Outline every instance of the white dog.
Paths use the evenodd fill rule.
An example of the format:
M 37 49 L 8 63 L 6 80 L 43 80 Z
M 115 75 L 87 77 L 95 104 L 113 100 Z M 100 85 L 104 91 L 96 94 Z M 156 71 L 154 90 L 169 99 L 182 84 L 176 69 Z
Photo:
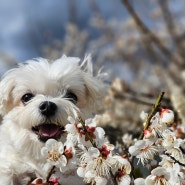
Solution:
M 105 87 L 103 83 L 99 78 L 92 75 L 92 68 L 90 58 L 87 56 L 81 64 L 79 58 L 77 58 L 62 56 L 61 58 L 51 63 L 46 60 L 41 58 L 36 61 L 28 61 L 25 65 L 21 64 L 20 66 L 9 71 L 4 75 L 0 84 L 0 112 L 3 118 L 0 128 L 0 185 L 25 185 L 32 179 L 36 177 L 41 177 L 45 178 L 48 173 L 50 166 L 47 165 L 45 159 L 42 158 L 41 153 L 41 149 L 46 141 L 51 138 L 59 140 L 64 132 L 64 127 L 67 123 L 67 119 L 68 115 L 75 116 L 78 114 L 84 119 L 90 117 L 97 107 L 105 92 Z

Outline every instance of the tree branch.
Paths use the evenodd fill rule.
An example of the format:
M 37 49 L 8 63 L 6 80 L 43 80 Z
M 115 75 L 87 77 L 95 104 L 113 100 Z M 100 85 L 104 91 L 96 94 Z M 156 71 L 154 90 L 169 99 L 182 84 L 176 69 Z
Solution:
M 173 17 L 169 9 L 168 5 L 168 1 L 166 0 L 158 0 L 159 3 L 162 11 L 162 13 L 164 20 L 165 23 L 170 36 L 171 36 L 171 37 L 173 41 L 176 46 L 176 47 L 178 54 L 183 58 L 181 59 L 185 58 L 184 50 L 184 46 L 182 42 L 179 42 L 178 38 L 174 21 Z
M 152 111 L 148 116 L 145 124 L 143 130 L 144 131 L 144 130 L 148 129 L 149 125 L 150 127 L 150 122 L 152 118 L 156 113 L 157 112 L 163 97 L 165 93 L 166 92 L 161 92 L 163 93 L 160 93 L 153 107 Z M 142 132 L 140 136 L 139 135 L 139 139 L 143 139 L 144 133 L 144 132 Z
M 174 62 L 180 66 L 182 66 L 184 63 L 185 62 L 175 55 L 173 55 L 173 52 L 172 52 L 162 44 L 160 40 L 155 36 L 143 22 L 139 17 L 135 11 L 133 7 L 130 3 L 129 0 L 121 0 L 122 2 L 125 6 L 128 11 L 134 20 L 136 24 L 136 25 L 140 32 L 151 40 L 158 48 L 161 52 L 167 59 L 168 60 L 170 60 Z

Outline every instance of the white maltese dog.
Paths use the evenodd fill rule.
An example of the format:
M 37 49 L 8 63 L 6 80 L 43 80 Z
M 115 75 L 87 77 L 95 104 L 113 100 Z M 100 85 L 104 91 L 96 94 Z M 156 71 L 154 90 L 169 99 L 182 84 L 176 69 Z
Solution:
M 2 123 L 0 126 L 0 185 L 26 185 L 32 179 L 39 177 L 46 178 L 50 166 L 47 165 L 45 160 L 41 155 L 41 149 L 47 140 L 51 138 L 58 140 L 64 135 L 64 127 L 67 123 L 67 119 L 69 115 L 74 116 L 80 116 L 84 119 L 92 116 L 105 92 L 105 86 L 98 76 L 93 76 L 92 67 L 90 60 L 90 57 L 86 57 L 81 64 L 79 58 L 76 58 L 63 56 L 59 59 L 50 63 L 45 59 L 41 58 L 36 61 L 32 60 L 27 62 L 25 65 L 21 64 L 20 66 L 9 71 L 4 75 L 0 83 L 0 112 L 3 118 Z

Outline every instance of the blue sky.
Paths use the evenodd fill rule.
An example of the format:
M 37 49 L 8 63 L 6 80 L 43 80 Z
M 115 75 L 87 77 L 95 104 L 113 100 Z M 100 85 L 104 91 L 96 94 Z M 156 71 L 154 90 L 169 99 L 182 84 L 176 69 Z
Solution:
M 62 41 L 65 34 L 66 25 L 69 21 L 69 17 L 73 15 L 70 9 L 69 2 L 74 3 L 76 10 L 76 15 L 75 17 L 79 30 L 90 29 L 88 28 L 90 17 L 94 15 L 89 3 L 94 1 L 105 19 L 117 19 L 121 26 L 128 17 L 129 15 L 120 0 L 12 0 L 0 0 L 0 71 L 0 75 L 4 73 L 8 68 L 9 66 L 5 64 L 2 54 L 12 57 L 15 63 L 23 62 L 30 59 L 40 57 L 45 57 L 42 51 L 42 47 L 47 44 L 48 45 L 52 44 L 53 40 L 58 39 Z M 161 27 L 165 27 L 164 22 L 159 21 L 150 17 L 151 11 L 156 6 L 158 1 L 154 0 L 130 0 L 139 15 L 148 27 L 152 29 L 155 28 L 162 31 Z M 180 23 L 179 25 L 183 26 L 185 31 L 185 22 L 182 13 L 184 14 L 185 1 L 175 0 L 170 0 L 170 7 Z M 124 76 L 124 78 L 131 79 L 133 78 L 128 71 L 129 71 L 126 65 L 121 65 L 119 62 L 114 65 L 115 74 L 117 75 Z M 107 68 L 113 69 L 113 63 L 108 63 Z M 95 33 L 91 30 L 91 36 L 95 37 Z M 120 30 L 116 26 L 114 30 Z M 87 52 L 94 53 L 88 50 Z M 106 52 L 101 50 L 100 52 Z
M 63 36 L 65 29 L 65 25 L 68 21 L 69 15 L 69 2 L 74 2 L 78 10 L 77 13 L 77 19 L 84 23 L 84 25 L 88 24 L 88 17 L 92 14 L 91 9 L 89 6 L 90 1 L 86 0 L 68 0 L 70 1 L 62 0 L 30 0 L 32 1 L 24 0 L 1 0 L 0 9 L 0 23 L 1 27 L 0 32 L 0 51 L 11 56 L 18 61 L 23 61 L 27 59 L 37 57 L 41 55 L 41 45 L 50 41 L 48 37 L 50 36 L 54 38 Z M 96 0 L 98 7 L 107 18 L 112 17 L 119 17 L 122 13 L 122 9 L 120 1 L 109 0 L 108 4 L 106 0 Z
M 41 49 L 43 45 L 51 42 L 53 38 L 58 38 L 62 40 L 65 30 L 65 25 L 69 20 L 69 16 L 71 16 L 71 12 L 69 10 L 69 4 L 70 2 L 74 3 L 77 9 L 77 17 L 74 17 L 77 19 L 79 28 L 88 26 L 89 21 L 89 17 L 94 15 L 90 6 L 90 2 L 95 1 L 103 16 L 107 19 L 114 18 L 124 20 L 125 17 L 128 16 L 127 12 L 121 3 L 121 0 L 12 0 L 0 0 L 0 23 L 1 27 L 0 32 L 0 53 L 4 53 L 13 57 L 15 60 L 20 62 L 32 58 L 38 57 L 42 55 Z M 132 0 L 134 6 L 139 14 L 145 21 L 149 26 L 154 26 L 154 22 L 147 16 L 149 13 L 155 2 L 155 0 Z M 179 0 L 170 3 L 171 8 L 175 9 L 177 12 L 181 9 L 184 9 L 184 6 L 180 6 Z M 181 3 L 184 5 L 185 3 Z

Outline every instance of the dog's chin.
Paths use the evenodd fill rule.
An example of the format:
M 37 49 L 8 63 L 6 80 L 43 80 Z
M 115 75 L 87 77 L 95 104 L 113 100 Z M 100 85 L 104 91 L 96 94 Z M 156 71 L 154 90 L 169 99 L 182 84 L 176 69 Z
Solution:
M 32 131 L 38 136 L 38 138 L 41 142 L 45 142 L 49 139 L 53 139 L 58 140 L 62 137 L 60 136 L 65 133 L 64 128 L 64 127 L 57 125 L 53 123 L 43 123 L 37 126 L 32 127 Z

